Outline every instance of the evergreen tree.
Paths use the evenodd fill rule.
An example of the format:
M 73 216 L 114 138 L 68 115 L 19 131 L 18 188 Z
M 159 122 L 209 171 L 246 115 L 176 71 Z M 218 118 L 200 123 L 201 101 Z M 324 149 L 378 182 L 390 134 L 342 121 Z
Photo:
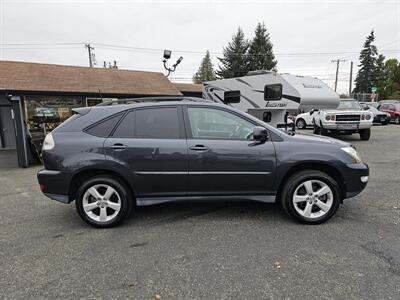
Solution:
M 200 84 L 206 81 L 216 80 L 216 75 L 214 70 L 209 51 L 207 50 L 206 54 L 202 60 L 198 70 L 193 76 L 193 82 L 197 84 Z
M 221 78 L 229 78 L 243 76 L 247 74 L 248 70 L 247 55 L 247 51 L 249 47 L 249 43 L 245 38 L 244 34 L 241 28 L 239 26 L 237 33 L 232 37 L 232 41 L 223 50 L 223 58 L 218 58 L 221 63 L 217 72 L 217 75 Z
M 276 71 L 277 62 L 273 53 L 273 45 L 270 39 L 269 34 L 264 23 L 258 23 L 258 24 L 255 30 L 255 36 L 250 43 L 248 54 L 248 60 L 249 70 L 272 70 Z
M 376 83 L 375 81 L 374 86 L 378 89 L 377 91 L 381 99 L 382 98 L 386 98 L 385 92 L 386 88 L 386 87 L 389 83 L 389 80 L 388 73 L 385 67 L 385 57 L 381 54 L 377 57 L 375 72 L 376 79 L 375 77 Z
M 354 92 L 369 93 L 371 92 L 371 89 L 376 82 L 376 75 L 377 53 L 377 48 L 373 43 L 375 39 L 374 32 L 372 30 L 370 34 L 367 38 L 364 44 L 364 47 L 360 54 L 359 60 L 360 60 L 359 70 L 355 82 L 355 87 Z
M 386 82 L 384 88 L 384 92 L 382 96 L 380 96 L 380 99 L 399 99 L 400 97 L 400 63 L 396 58 L 392 58 L 385 61 L 385 76 Z

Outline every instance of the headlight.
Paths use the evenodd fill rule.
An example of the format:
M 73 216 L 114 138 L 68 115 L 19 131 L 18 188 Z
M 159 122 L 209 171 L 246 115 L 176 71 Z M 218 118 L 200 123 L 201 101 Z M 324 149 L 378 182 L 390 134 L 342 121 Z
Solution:
M 362 160 L 360 156 L 356 150 L 354 148 L 350 147 L 342 147 L 341 150 L 342 150 L 348 154 L 352 157 L 355 163 L 361 163 L 362 161 Z
M 42 151 L 49 150 L 53 149 L 55 145 L 54 140 L 51 133 L 47 134 L 43 143 L 42 150 Z

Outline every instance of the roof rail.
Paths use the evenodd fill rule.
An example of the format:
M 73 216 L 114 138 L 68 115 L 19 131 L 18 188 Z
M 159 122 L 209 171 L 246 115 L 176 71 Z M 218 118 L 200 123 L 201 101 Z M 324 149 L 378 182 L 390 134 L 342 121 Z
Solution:
M 163 96 L 161 97 L 152 97 L 130 98 L 123 98 L 115 100 L 112 100 L 95 105 L 98 106 L 105 106 L 123 104 L 132 104 L 146 102 L 152 102 L 173 101 L 180 101 L 201 102 L 212 102 L 212 101 L 201 98 L 194 97 L 176 96 Z

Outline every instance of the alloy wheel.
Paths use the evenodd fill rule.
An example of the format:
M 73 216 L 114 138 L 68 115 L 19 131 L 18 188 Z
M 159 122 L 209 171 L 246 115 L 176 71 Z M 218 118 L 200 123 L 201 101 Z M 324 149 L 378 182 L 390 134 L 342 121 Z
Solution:
M 295 210 L 304 218 L 313 219 L 319 218 L 323 216 L 329 212 L 332 207 L 333 203 L 333 193 L 330 187 L 325 183 L 321 181 L 317 180 L 308 180 L 298 185 L 293 194 L 292 200 L 294 205 Z
M 305 121 L 304 121 L 301 119 L 297 121 L 297 127 L 300 129 L 304 129 L 306 126 Z
M 96 184 L 87 189 L 84 194 L 82 203 L 83 205 L 83 210 L 88 217 L 95 221 L 100 222 L 108 222 L 112 220 L 117 216 L 121 209 L 121 198 L 116 189 L 107 184 Z

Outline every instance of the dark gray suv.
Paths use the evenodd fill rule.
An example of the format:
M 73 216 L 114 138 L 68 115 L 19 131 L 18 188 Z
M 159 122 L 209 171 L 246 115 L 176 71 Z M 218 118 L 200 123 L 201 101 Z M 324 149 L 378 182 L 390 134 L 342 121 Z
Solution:
M 192 98 L 173 98 L 162 101 L 137 101 L 133 104 L 125 104 L 76 109 L 73 116 L 47 135 L 43 147 L 44 169 L 38 172 L 38 179 L 42 192 L 49 198 L 66 203 L 76 200 L 77 210 L 84 221 L 97 227 L 111 227 L 122 221 L 135 205 L 142 206 L 174 201 L 198 201 L 203 200 L 220 201 L 251 200 L 265 202 L 279 202 L 287 213 L 299 221 L 314 224 L 321 223 L 333 216 L 343 199 L 352 197 L 360 193 L 367 184 L 369 171 L 368 166 L 362 162 L 357 152 L 350 144 L 331 138 L 288 133 L 278 130 L 251 116 L 227 106 Z

